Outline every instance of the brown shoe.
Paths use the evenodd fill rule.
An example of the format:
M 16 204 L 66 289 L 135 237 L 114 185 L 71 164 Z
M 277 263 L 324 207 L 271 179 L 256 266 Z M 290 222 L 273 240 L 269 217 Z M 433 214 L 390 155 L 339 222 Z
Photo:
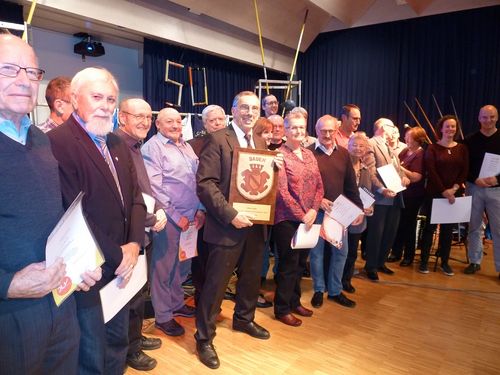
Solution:
M 301 316 L 306 317 L 310 317 L 313 315 L 313 311 L 304 307 L 305 306 L 300 305 L 294 309 L 293 312 Z
M 297 327 L 301 325 L 302 323 L 302 321 L 294 316 L 294 315 L 290 313 L 280 317 L 277 317 L 278 320 L 285 324 L 290 326 Z

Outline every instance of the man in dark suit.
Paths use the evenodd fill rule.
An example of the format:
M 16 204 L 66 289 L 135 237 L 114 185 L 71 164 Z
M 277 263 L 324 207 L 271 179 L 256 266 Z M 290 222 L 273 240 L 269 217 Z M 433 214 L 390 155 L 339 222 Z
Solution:
M 200 361 L 210 368 L 218 368 L 220 363 L 212 342 L 215 335 L 216 316 L 219 313 L 225 290 L 233 269 L 238 265 L 238 279 L 235 308 L 233 318 L 233 329 L 260 339 L 267 339 L 271 336 L 268 331 L 254 322 L 255 311 L 259 290 L 264 243 L 263 225 L 253 225 L 249 217 L 233 208 L 228 202 L 233 154 L 235 147 L 247 147 L 265 149 L 265 141 L 252 138 L 252 129 L 260 113 L 259 99 L 253 92 L 245 91 L 238 94 L 233 100 L 232 109 L 233 120 L 230 126 L 209 135 L 204 149 L 201 154 L 197 175 L 197 190 L 200 200 L 207 210 L 204 239 L 208 244 L 208 256 L 205 273 L 205 280 L 199 299 L 196 315 L 196 346 Z
M 118 86 L 114 77 L 107 70 L 100 68 L 87 68 L 76 74 L 71 83 L 71 100 L 75 111 L 67 121 L 49 133 L 53 153 L 59 163 L 59 168 L 64 208 L 68 207 L 80 191 L 84 192 L 83 209 L 90 227 L 105 257 L 102 280 L 88 294 L 77 293 L 77 310 L 81 333 L 79 360 L 79 374 L 123 374 L 128 344 L 128 304 L 116 316 L 104 325 L 99 289 L 118 275 L 120 287 L 125 286 L 132 274 L 144 237 L 145 217 L 146 211 L 136 176 L 136 170 L 127 146 L 118 136 L 112 133 L 112 115 L 116 105 L 118 93 Z

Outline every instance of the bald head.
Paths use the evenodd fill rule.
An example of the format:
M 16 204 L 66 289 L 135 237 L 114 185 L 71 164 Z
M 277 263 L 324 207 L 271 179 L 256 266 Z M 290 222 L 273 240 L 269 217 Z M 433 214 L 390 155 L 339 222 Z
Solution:
M 392 130 L 395 126 L 393 122 L 389 119 L 385 118 L 378 118 L 380 119 L 376 120 L 373 126 L 374 135 L 377 136 L 383 136 L 387 138 L 387 135 L 390 134 L 389 130 Z
M 489 136 L 496 132 L 496 124 L 498 120 L 498 111 L 496 107 L 492 105 L 486 105 L 481 108 L 479 113 L 478 120 L 481 126 L 480 131 L 487 136 Z
M 144 140 L 146 137 L 151 127 L 152 117 L 152 110 L 149 104 L 141 98 L 129 98 L 121 102 L 119 108 L 119 122 L 122 130 L 138 141 Z
M 159 131 L 162 135 L 175 143 L 179 143 L 181 139 L 182 135 L 182 120 L 180 115 L 178 111 L 173 108 L 163 108 L 159 113 L 156 121 L 156 125 Z
M 28 44 L 21 39 L 13 35 L 7 34 L 0 34 L 0 117 L 4 119 L 12 121 L 19 127 L 21 119 L 28 113 L 32 111 L 36 105 L 38 92 L 39 82 L 43 77 L 43 71 L 38 71 L 38 61 L 34 51 Z M 24 68 L 36 68 L 28 71 Z M 19 66 L 24 69 L 19 70 Z

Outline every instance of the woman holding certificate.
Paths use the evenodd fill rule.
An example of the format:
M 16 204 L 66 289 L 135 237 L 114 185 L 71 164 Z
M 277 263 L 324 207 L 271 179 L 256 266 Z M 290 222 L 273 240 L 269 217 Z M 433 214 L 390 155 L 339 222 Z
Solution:
M 424 156 L 424 162 L 427 173 L 426 195 L 423 208 L 427 218 L 427 223 L 424 229 L 421 247 L 421 260 L 419 272 L 424 273 L 429 273 L 427 265 L 436 224 L 430 224 L 432 202 L 433 198 L 446 198 L 452 205 L 455 201 L 455 197 L 462 195 L 463 191 L 462 186 L 466 179 L 468 171 L 468 152 L 465 146 L 455 141 L 459 124 L 456 116 L 446 115 L 439 120 L 435 128 L 440 138 L 438 142 L 428 146 Z M 444 274 L 450 276 L 455 275 L 448 263 L 452 239 L 452 229 L 454 224 L 440 224 L 439 245 L 439 256 L 441 260 L 441 268 Z
M 291 313 L 308 317 L 312 315 L 312 311 L 302 306 L 300 301 L 301 293 L 300 285 L 302 270 L 307 258 L 308 251 L 291 249 L 291 241 L 300 224 L 304 223 L 307 229 L 311 228 L 315 220 L 324 193 L 322 181 L 316 160 L 312 152 L 300 146 L 306 134 L 306 119 L 302 113 L 290 113 L 285 120 L 285 132 L 287 139 L 286 143 L 278 150 L 284 154 L 284 168 L 279 169 L 279 180 L 273 231 L 275 236 L 279 260 L 276 276 L 276 289 L 274 303 L 274 311 L 276 318 L 285 324 L 292 326 L 299 326 L 303 322 Z

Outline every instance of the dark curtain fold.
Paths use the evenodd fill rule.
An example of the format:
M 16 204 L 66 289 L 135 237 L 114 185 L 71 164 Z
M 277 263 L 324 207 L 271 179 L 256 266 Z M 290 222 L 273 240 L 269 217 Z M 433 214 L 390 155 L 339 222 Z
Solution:
M 261 68 L 185 48 L 147 39 L 144 42 L 143 89 L 144 99 L 149 102 L 154 110 L 159 110 L 166 107 L 166 102 L 177 103 L 178 86 L 165 82 L 166 59 L 184 65 L 185 69 L 169 68 L 169 78 L 184 84 L 182 91 L 182 104 L 180 108 L 176 108 L 181 112 L 200 113 L 205 105 L 193 106 L 191 100 L 191 92 L 188 75 L 188 66 L 195 68 L 206 68 L 208 96 L 208 103 L 220 105 L 230 114 L 230 109 L 233 98 L 239 92 L 245 90 L 254 91 L 257 81 L 263 78 L 263 72 Z M 203 90 L 203 82 L 201 71 L 193 70 L 193 86 L 196 102 L 202 102 L 204 97 Z M 285 74 L 268 70 L 268 79 L 287 79 Z
M 434 93 L 443 114 L 453 114 L 450 97 L 452 97 L 466 134 L 478 128 L 477 115 L 480 107 L 485 104 L 500 105 L 500 21 L 500 6 L 414 19 L 321 34 L 304 54 L 300 55 L 298 75 L 303 82 L 303 102 L 310 115 L 309 127 L 312 131 L 315 119 L 327 113 L 339 116 L 342 104 L 355 103 L 361 107 L 362 121 L 360 129 L 372 133 L 372 124 L 378 117 L 389 117 L 402 129 L 403 124 L 416 125 L 402 102 L 407 102 L 417 116 L 421 124 L 429 131 L 424 118 L 417 108 L 414 99 L 419 99 L 433 125 L 438 119 L 439 115 L 431 97 Z

